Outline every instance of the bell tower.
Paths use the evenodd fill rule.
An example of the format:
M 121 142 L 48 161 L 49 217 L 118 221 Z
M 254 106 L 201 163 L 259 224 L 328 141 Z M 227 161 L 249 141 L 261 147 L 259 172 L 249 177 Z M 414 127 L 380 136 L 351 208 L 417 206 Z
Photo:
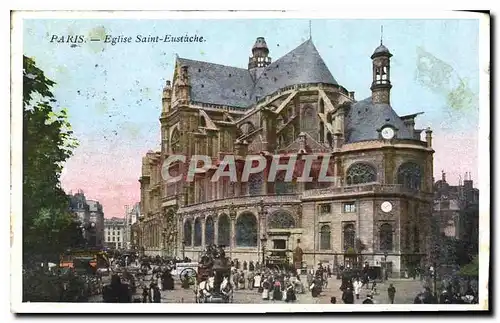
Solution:
M 390 59 L 392 56 L 387 47 L 384 46 L 381 38 L 380 46 L 377 47 L 371 57 L 372 61 L 373 73 L 373 78 L 371 87 L 372 95 L 372 104 L 390 104 L 390 91 L 392 87 L 390 79 Z
M 249 57 L 248 69 L 254 80 L 256 80 L 267 66 L 271 64 L 271 57 L 268 56 L 269 50 L 265 41 L 264 37 L 258 37 L 255 43 L 252 48 L 252 55 L 253 56 Z

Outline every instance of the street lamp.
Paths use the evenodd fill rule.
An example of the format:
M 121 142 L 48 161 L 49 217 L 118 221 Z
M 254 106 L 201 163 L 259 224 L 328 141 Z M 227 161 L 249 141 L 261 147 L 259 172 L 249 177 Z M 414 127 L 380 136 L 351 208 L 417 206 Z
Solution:
M 186 242 L 184 239 L 182 242 L 182 258 L 185 259 L 185 248 Z
M 267 238 L 264 234 L 261 239 L 259 240 L 261 240 L 262 254 L 262 267 L 266 266 L 265 265 L 265 250 L 266 246 Z
M 388 253 L 386 250 L 384 253 L 384 280 L 387 280 L 388 276 L 387 271 L 387 259 Z

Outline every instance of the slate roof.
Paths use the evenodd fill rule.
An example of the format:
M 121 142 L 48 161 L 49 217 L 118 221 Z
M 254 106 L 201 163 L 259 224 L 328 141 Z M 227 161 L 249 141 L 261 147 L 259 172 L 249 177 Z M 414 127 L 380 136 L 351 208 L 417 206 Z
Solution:
M 179 64 L 188 66 L 188 71 L 191 87 L 191 100 L 199 102 L 248 108 L 260 98 L 270 94 L 281 88 L 291 85 L 309 83 L 324 83 L 338 85 L 318 52 L 311 39 L 310 39 L 265 68 L 255 83 L 247 69 L 181 58 L 177 58 Z
M 184 65 L 188 66 L 188 73 L 191 86 L 191 100 L 205 103 L 223 105 L 245 108 L 253 103 L 250 98 L 254 84 L 250 74 L 247 69 L 240 68 L 181 58 L 177 58 L 178 62 L 181 66 Z
M 379 139 L 379 132 L 377 131 L 385 125 L 391 125 L 397 129 L 396 136 L 399 139 L 414 139 L 413 135 L 390 105 L 386 104 L 373 104 L 371 96 L 352 105 L 346 117 L 345 125 L 346 127 L 346 143 L 351 143 L 361 141 Z
M 272 93 L 281 88 L 291 85 L 309 83 L 322 83 L 338 85 L 313 43 L 311 38 L 279 59 L 272 63 L 261 73 L 259 78 L 256 83 L 255 90 L 253 96 L 255 102 L 257 97 L 262 97 Z

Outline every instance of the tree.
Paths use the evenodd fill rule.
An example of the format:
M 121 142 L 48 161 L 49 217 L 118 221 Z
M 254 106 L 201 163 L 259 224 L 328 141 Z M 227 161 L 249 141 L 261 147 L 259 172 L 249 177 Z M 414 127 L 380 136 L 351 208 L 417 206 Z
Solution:
M 23 257 L 25 263 L 36 258 L 46 261 L 70 246 L 80 230 L 69 211 L 69 199 L 61 187 L 60 182 L 60 176 L 64 162 L 72 155 L 72 151 L 77 145 L 67 118 L 66 110 L 57 111 L 52 107 L 56 102 L 50 88 L 56 83 L 45 77 L 44 72 L 37 67 L 33 59 L 23 56 Z

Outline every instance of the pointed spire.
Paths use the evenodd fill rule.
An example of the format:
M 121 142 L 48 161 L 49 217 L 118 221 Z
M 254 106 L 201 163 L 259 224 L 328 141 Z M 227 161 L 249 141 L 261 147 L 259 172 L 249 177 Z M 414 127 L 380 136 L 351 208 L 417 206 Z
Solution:
M 312 39 L 312 22 L 313 21 L 309 20 L 309 39 Z
M 381 25 L 381 32 L 380 45 L 383 45 L 383 25 Z

